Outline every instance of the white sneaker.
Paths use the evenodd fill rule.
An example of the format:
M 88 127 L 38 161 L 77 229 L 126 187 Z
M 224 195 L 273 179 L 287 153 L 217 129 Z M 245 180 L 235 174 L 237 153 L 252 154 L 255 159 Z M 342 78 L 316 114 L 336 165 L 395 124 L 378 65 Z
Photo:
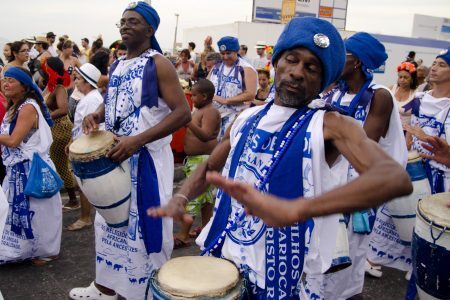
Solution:
M 119 299 L 117 294 L 112 296 L 106 295 L 97 289 L 93 281 L 88 287 L 84 288 L 73 288 L 69 293 L 69 295 L 70 299 L 79 300 L 115 300 Z
M 382 276 L 381 266 L 372 266 L 370 263 L 366 261 L 365 264 L 365 272 L 370 275 L 377 278 L 383 277 Z

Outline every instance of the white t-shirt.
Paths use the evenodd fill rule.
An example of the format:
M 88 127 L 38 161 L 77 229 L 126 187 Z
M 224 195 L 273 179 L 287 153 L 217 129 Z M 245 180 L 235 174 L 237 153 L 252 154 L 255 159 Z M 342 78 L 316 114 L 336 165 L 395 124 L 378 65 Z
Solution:
M 74 118 L 74 125 L 72 131 L 72 139 L 75 140 L 82 135 L 82 122 L 85 116 L 91 113 L 95 112 L 99 105 L 103 103 L 103 99 L 100 93 L 97 89 L 94 89 L 85 96 L 81 98 L 77 105 Z M 99 127 L 100 130 L 104 130 L 104 123 L 101 123 Z

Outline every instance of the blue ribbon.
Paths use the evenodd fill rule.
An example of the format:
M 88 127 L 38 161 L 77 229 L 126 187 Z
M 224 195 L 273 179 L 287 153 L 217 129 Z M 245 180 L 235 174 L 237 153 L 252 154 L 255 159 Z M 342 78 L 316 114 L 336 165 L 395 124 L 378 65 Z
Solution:
M 29 197 L 23 193 L 27 182 L 27 178 L 24 164 L 29 161 L 17 163 L 11 167 L 11 172 L 10 183 L 14 184 L 13 193 L 12 209 L 11 222 L 11 231 L 20 236 L 22 236 L 22 231 L 24 232 L 27 239 L 34 239 L 31 222 L 31 213 L 29 210 L 30 207 L 29 202 Z
M 444 176 L 444 171 L 437 169 L 430 165 L 430 161 L 429 159 L 425 159 L 424 161 L 425 169 L 429 183 L 430 183 L 431 191 L 432 194 L 440 193 L 445 192 Z
M 5 72 L 4 77 L 8 77 L 13 78 L 17 80 L 27 87 L 34 91 L 39 98 L 34 100 L 40 101 L 40 106 L 44 117 L 47 123 L 50 127 L 53 126 L 53 120 L 52 120 L 48 109 L 46 105 L 40 89 L 29 75 L 18 67 L 11 67 Z
M 157 172 L 152 158 L 146 147 L 142 147 L 139 154 L 138 163 L 137 194 L 137 205 L 139 217 L 139 223 L 140 231 L 143 237 L 145 247 L 148 254 L 161 252 L 163 236 L 162 235 L 162 218 L 151 218 L 147 216 L 147 210 L 151 207 L 160 207 L 160 197 L 159 192 Z

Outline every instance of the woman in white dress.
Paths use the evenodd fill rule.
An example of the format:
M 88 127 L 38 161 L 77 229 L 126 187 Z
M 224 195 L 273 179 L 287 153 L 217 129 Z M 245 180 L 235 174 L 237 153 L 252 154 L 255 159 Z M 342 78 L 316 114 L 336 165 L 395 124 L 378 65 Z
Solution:
M 42 159 L 54 170 L 54 166 L 49 155 L 49 149 L 52 142 L 52 137 L 50 127 L 53 123 L 47 108 L 44 103 L 41 92 L 37 86 L 32 80 L 31 74 L 23 68 L 17 67 L 11 67 L 6 71 L 3 86 L 5 95 L 8 101 L 7 112 L 0 127 L 0 140 L 3 162 L 6 167 L 7 174 L 3 183 L 3 189 L 9 204 L 8 214 L 1 237 L 0 248 L 0 264 L 31 259 L 36 264 L 43 264 L 57 257 L 60 251 L 62 220 L 62 206 L 59 192 L 48 198 L 38 199 L 25 195 L 23 191 L 29 178 L 29 172 L 32 164 L 33 154 L 37 152 Z

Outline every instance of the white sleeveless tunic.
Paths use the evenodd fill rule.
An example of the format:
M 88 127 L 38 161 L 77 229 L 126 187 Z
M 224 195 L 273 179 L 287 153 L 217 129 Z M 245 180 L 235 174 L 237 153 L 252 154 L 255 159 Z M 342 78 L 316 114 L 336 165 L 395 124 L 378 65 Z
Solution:
M 55 256 L 59 254 L 60 250 L 62 226 L 62 206 L 59 192 L 50 198 L 38 199 L 31 197 L 29 199 L 29 210 L 32 215 L 31 222 L 31 226 L 33 231 L 34 239 L 26 239 L 25 234 L 17 235 L 10 230 L 11 226 L 11 205 L 13 200 L 14 184 L 10 179 L 12 166 L 19 162 L 29 160 L 30 162 L 24 164 L 27 174 L 31 166 L 33 154 L 37 152 L 55 171 L 55 167 L 49 156 L 49 150 L 50 146 L 53 141 L 51 131 L 42 114 L 38 104 L 34 99 L 27 99 L 20 109 L 25 105 L 32 105 L 35 109 L 38 115 L 38 127 L 26 141 L 22 141 L 18 147 L 14 148 L 2 146 L 2 150 L 3 162 L 6 167 L 7 173 L 3 183 L 3 190 L 9 203 L 8 215 L 4 228 L 0 245 L 0 264 L 10 262 L 20 261 L 25 259 L 34 258 Z M 0 133 L 4 135 L 9 135 L 10 123 L 8 123 L 8 113 L 3 120 L 1 126 Z
M 96 248 L 96 282 L 113 290 L 128 300 L 140 300 L 144 298 L 148 279 L 153 270 L 160 268 L 170 257 L 173 249 L 172 220 L 168 218 L 162 219 L 163 229 L 163 240 L 161 252 L 147 255 L 143 240 L 138 226 L 139 218 L 136 199 L 137 179 L 137 162 L 132 158 L 128 160 L 130 165 L 132 186 L 130 205 L 129 223 L 127 227 L 115 228 L 109 227 L 101 216 L 97 212 L 95 222 Z M 147 50 L 138 57 L 127 60 L 121 58 L 119 63 L 111 77 L 108 92 L 108 97 L 105 104 L 105 119 L 106 129 L 112 131 L 121 136 L 131 136 L 136 135 L 154 126 L 163 120 L 171 111 L 163 99 L 158 98 L 158 107 L 149 108 L 145 106 L 136 111 L 141 104 L 142 80 L 144 67 L 150 57 L 160 54 L 154 50 Z M 170 146 L 171 135 L 145 145 L 152 157 L 157 173 L 161 206 L 165 205 L 172 196 L 174 168 L 173 157 Z M 114 131 L 112 127 L 116 116 L 125 119 L 119 130 Z M 115 81 L 121 84 L 111 84 Z
M 352 227 L 352 220 L 350 219 L 347 230 L 349 242 L 350 257 L 352 261 L 352 265 L 345 269 L 332 274 L 320 275 L 307 274 L 305 289 L 310 299 L 347 299 L 362 292 L 364 281 L 365 264 L 370 236 L 365 234 L 354 233 Z M 400 119 L 395 101 L 393 101 L 393 106 L 390 118 L 389 128 L 385 137 L 381 137 L 378 143 L 384 151 L 390 155 L 395 160 L 406 167 L 407 157 L 407 150 Z M 344 106 L 349 106 L 355 95 L 345 94 L 340 102 Z M 359 174 L 350 166 L 348 174 L 348 181 L 354 180 Z M 377 85 L 372 82 L 370 86 L 373 90 L 384 88 L 390 92 L 387 88 L 381 85 Z M 337 101 L 340 96 L 340 92 L 333 94 L 333 101 Z M 370 106 L 370 102 L 362 113 L 369 114 Z M 363 122 L 359 123 L 363 126 Z
M 260 218 L 252 216 L 246 216 L 242 222 L 238 222 L 238 228 L 226 235 L 222 251 L 223 258 L 230 260 L 243 272 L 248 271 L 250 281 L 261 289 L 265 289 L 266 257 L 266 241 L 265 226 Z M 310 197 L 317 196 L 328 190 L 342 178 L 347 168 L 340 168 L 341 172 L 336 172 L 329 168 L 325 158 L 325 150 L 323 136 L 323 121 L 324 111 L 319 111 L 314 114 L 307 130 L 307 139 L 305 143 L 310 149 L 311 156 L 303 158 L 303 181 L 304 191 L 304 197 Z M 306 231 L 306 241 L 307 255 L 305 261 L 304 270 L 310 270 L 310 272 L 325 272 L 331 264 L 336 239 L 337 225 L 339 221 L 337 214 L 327 217 L 315 218 L 313 232 Z M 274 140 L 271 138 L 271 145 L 257 146 L 258 140 L 257 138 L 246 154 L 242 155 L 241 163 L 237 168 L 235 178 L 250 184 L 255 184 L 261 175 L 262 169 L 272 156 Z M 256 130 L 259 135 L 272 135 L 279 131 L 296 109 L 279 106 L 274 104 L 260 121 Z M 227 176 L 229 171 L 231 159 L 235 147 L 241 137 L 240 130 L 250 116 L 261 110 L 263 106 L 251 108 L 240 114 L 233 125 L 231 132 L 231 150 L 221 175 Z M 200 235 L 196 242 L 202 249 L 213 221 L 213 217 Z M 241 204 L 232 198 L 231 203 L 232 211 L 229 216 L 229 220 L 235 218 L 237 213 L 243 209 Z M 252 149 L 261 149 L 261 152 L 254 153 Z M 217 200 L 214 209 L 218 208 L 219 202 Z M 319 239 L 315 237 L 319 235 L 325 238 Z M 301 152 L 298 159 L 302 157 Z

